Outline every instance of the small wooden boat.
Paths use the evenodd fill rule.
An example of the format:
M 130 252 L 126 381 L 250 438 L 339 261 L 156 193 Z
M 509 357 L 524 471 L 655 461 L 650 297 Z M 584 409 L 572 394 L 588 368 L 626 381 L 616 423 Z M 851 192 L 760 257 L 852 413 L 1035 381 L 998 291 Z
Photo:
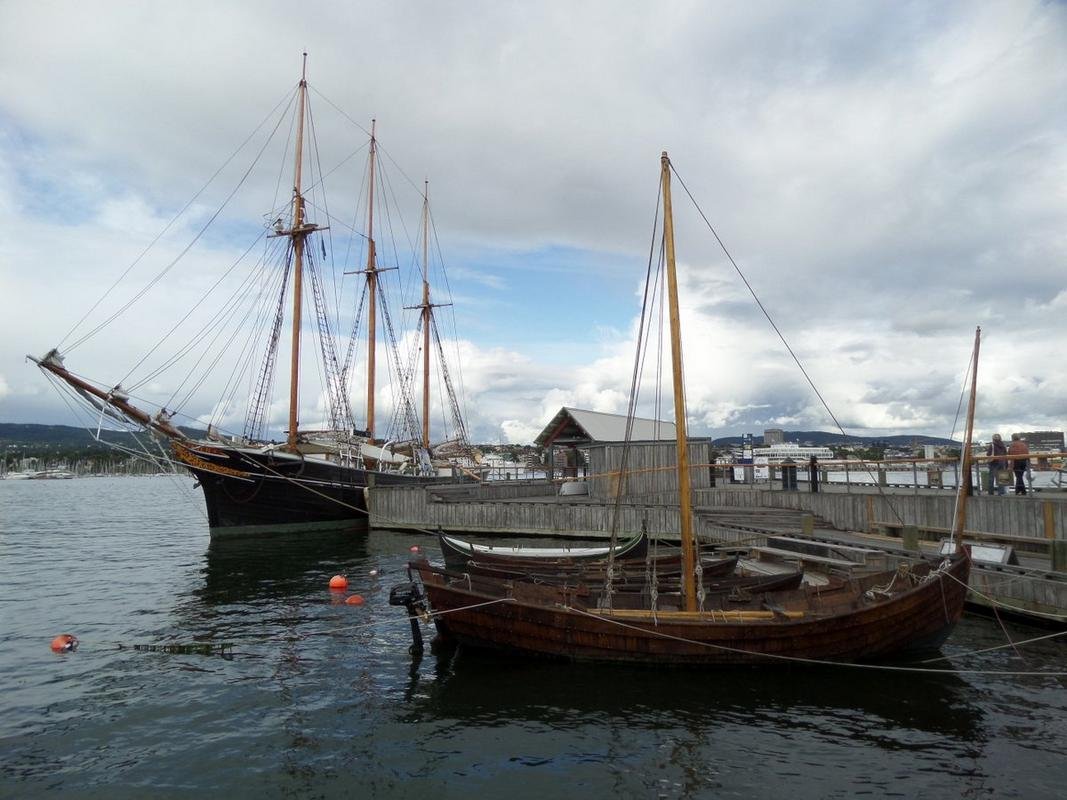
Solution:
M 748 572 L 742 569 L 737 573 L 737 557 L 704 560 L 703 586 L 707 594 L 718 593 L 770 592 L 798 588 L 803 578 L 803 572 L 799 570 L 768 574 Z M 475 561 L 469 561 L 460 572 L 488 578 L 562 586 L 587 586 L 592 591 L 602 590 L 606 581 L 606 565 L 598 569 L 591 566 L 582 570 L 570 571 L 508 565 L 488 565 Z M 680 588 L 681 570 L 679 564 L 672 569 L 655 568 L 645 562 L 631 564 L 615 562 L 612 578 L 612 591 L 634 593 L 647 592 L 654 581 L 659 593 L 679 592 Z
M 603 583 L 609 566 L 608 560 L 581 562 L 569 565 L 550 562 L 525 563 L 517 560 L 488 562 L 479 559 L 472 559 L 459 568 L 463 571 L 508 580 L 526 580 L 543 583 L 578 585 L 582 583 Z M 613 581 L 621 585 L 643 583 L 655 574 L 661 581 L 677 580 L 682 573 L 682 561 L 679 553 L 660 556 L 647 556 L 643 558 L 617 558 L 610 563 Z M 720 578 L 731 575 L 737 566 L 738 556 L 718 557 L 705 556 L 700 560 L 704 578 Z
M 610 555 L 617 559 L 644 559 L 648 551 L 649 539 L 646 533 L 642 533 L 615 546 L 567 547 L 554 548 L 492 545 L 470 542 L 440 533 L 438 537 L 445 564 L 452 567 L 461 567 L 474 558 L 484 564 L 536 564 L 565 567 L 581 563 L 590 563 L 606 560 Z
M 831 588 L 812 587 L 761 595 L 741 603 L 728 603 L 724 594 L 702 610 L 690 611 L 671 603 L 669 596 L 655 609 L 641 598 L 629 603 L 625 592 L 612 596 L 613 608 L 596 607 L 597 595 L 581 589 L 448 573 L 424 561 L 412 562 L 409 569 L 420 579 L 440 636 L 465 645 L 520 654 L 576 660 L 697 665 L 764 664 L 793 659 L 866 660 L 898 656 L 911 650 L 936 648 L 943 642 L 962 613 L 971 560 L 964 554 L 939 567 L 924 561 L 905 572 L 895 570 L 844 581 Z

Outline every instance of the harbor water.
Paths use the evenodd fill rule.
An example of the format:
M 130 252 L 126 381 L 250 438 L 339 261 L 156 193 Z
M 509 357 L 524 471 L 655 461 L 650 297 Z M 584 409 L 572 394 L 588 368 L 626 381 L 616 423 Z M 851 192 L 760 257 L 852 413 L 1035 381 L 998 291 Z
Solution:
M 1058 637 L 1023 647 L 964 655 L 1050 632 L 967 615 L 943 650 L 959 670 L 936 674 L 850 668 L 670 670 L 521 661 L 460 650 L 412 657 L 404 610 L 387 605 L 389 587 L 404 580 L 411 545 L 436 554 L 434 539 L 415 533 L 353 531 L 255 541 L 210 542 L 199 493 L 189 478 L 148 477 L 0 482 L 0 797 L 283 797 L 538 798 L 567 796 L 608 797 L 1060 797 L 1067 780 L 1067 684 L 1063 678 L 993 673 L 1067 671 L 1067 640 Z M 80 637 L 76 653 L 54 654 L 48 644 L 62 632 Z M 337 572 L 349 575 L 348 593 L 330 593 L 328 579 Z M 347 595 L 363 595 L 364 605 L 345 604 Z

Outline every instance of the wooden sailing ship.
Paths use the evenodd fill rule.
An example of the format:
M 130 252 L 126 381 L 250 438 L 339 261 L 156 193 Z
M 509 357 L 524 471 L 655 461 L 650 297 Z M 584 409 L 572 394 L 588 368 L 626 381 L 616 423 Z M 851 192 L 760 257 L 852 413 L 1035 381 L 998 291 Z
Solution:
M 939 647 L 962 614 L 970 566 L 969 556 L 964 552 L 938 563 L 923 561 L 890 571 L 837 581 L 827 586 L 812 586 L 727 601 L 725 596 L 708 595 L 698 574 L 699 557 L 693 533 L 670 181 L 671 165 L 666 152 L 661 159 L 661 194 L 664 214 L 663 242 L 666 264 L 677 445 L 682 571 L 681 593 L 660 597 L 655 586 L 642 593 L 615 592 L 608 581 L 603 592 L 590 592 L 586 586 L 554 585 L 437 568 L 424 559 L 411 562 L 408 569 L 419 582 L 396 588 L 390 601 L 414 609 L 424 596 L 440 637 L 463 645 L 525 655 L 582 660 L 694 665 L 763 664 L 788 661 L 863 660 L 896 657 L 914 649 Z M 973 421 L 973 390 L 964 453 L 968 455 Z
M 356 328 L 344 359 L 339 357 L 313 257 L 319 248 L 326 257 L 326 244 L 320 237 L 330 227 L 311 221 L 304 182 L 306 122 L 309 118 L 306 54 L 296 97 L 292 198 L 286 213 L 275 218 L 266 238 L 280 243 L 282 270 L 277 306 L 258 384 L 250 394 L 244 433 L 221 436 L 209 426 L 206 437 L 179 427 L 165 407 L 152 414 L 135 404 L 123 387 L 91 381 L 68 369 L 58 348 L 32 361 L 90 408 L 90 415 L 154 434 L 169 446 L 171 459 L 192 473 L 203 490 L 212 537 L 346 527 L 366 524 L 366 487 L 371 486 L 467 479 L 463 470 L 434 459 L 430 444 L 429 358 L 433 320 L 427 261 L 429 226 L 428 188 L 423 194 L 423 280 L 421 310 L 424 358 L 422 424 L 419 432 L 414 407 L 405 407 L 406 441 L 382 441 L 376 420 L 378 315 L 380 302 L 379 275 L 386 270 L 379 262 L 375 237 L 375 197 L 378 144 L 373 123 L 370 131 L 365 233 L 358 234 L 366 244 L 366 263 L 359 273 L 364 277 L 367 318 L 366 343 L 366 417 L 364 427 L 356 428 L 348 396 L 352 349 Z M 314 305 L 328 419 L 326 428 L 310 430 L 299 421 L 303 313 Z M 269 407 L 287 294 L 291 294 L 288 417 L 284 442 L 265 441 L 265 409 Z M 457 401 L 450 396 L 457 436 L 448 444 L 462 455 L 471 451 Z M 311 304 L 305 280 L 310 278 L 315 299 Z M 451 382 L 442 363 L 445 382 L 451 392 Z

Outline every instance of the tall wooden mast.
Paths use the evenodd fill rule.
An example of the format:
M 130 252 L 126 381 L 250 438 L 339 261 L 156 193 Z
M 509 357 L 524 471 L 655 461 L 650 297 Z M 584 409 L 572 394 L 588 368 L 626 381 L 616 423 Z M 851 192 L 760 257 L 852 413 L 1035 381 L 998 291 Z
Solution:
M 376 120 L 372 120 L 370 148 L 368 205 L 368 249 L 366 270 L 368 290 L 368 344 L 367 367 L 367 420 L 366 427 L 369 436 L 373 439 L 375 423 L 375 382 L 376 360 L 376 298 L 377 268 L 373 227 L 374 219 L 374 202 L 376 163 Z
M 430 332 L 431 318 L 430 293 L 428 275 L 428 246 L 429 224 L 428 181 L 424 181 L 423 233 L 423 284 L 422 307 L 423 339 L 423 401 L 422 408 L 423 446 L 429 449 L 430 443 Z
M 418 305 L 404 307 L 408 309 L 420 309 L 423 332 L 423 391 L 422 414 L 422 441 L 425 448 L 430 448 L 430 361 L 431 329 L 433 322 L 433 309 L 452 304 L 435 304 L 430 302 L 429 268 L 428 258 L 430 225 L 428 194 L 428 180 L 424 185 L 422 274 L 423 282 L 422 302 Z M 445 382 L 448 383 L 447 372 L 444 372 Z M 443 363 L 440 369 L 445 370 Z
M 967 417 L 961 462 L 960 478 L 959 482 L 956 505 L 956 512 L 953 528 L 953 541 L 957 549 L 961 546 L 966 520 L 966 510 L 967 498 L 970 493 L 972 482 L 972 447 L 973 427 L 976 403 L 976 391 L 981 328 L 977 327 L 975 336 L 973 354 L 973 368 Z
M 696 560 L 696 550 L 692 527 L 692 515 L 691 490 L 687 438 L 680 324 L 670 183 L 670 163 L 668 155 L 664 150 L 661 157 L 661 176 L 664 211 L 664 233 L 668 286 L 669 316 L 671 343 L 677 451 L 677 469 L 679 489 L 679 504 L 685 604 L 685 611 L 697 611 L 696 582 L 695 574 Z
M 295 449 L 298 436 L 299 368 L 302 301 L 302 279 L 304 242 L 311 229 L 306 229 L 304 225 L 304 200 L 302 196 L 302 153 L 307 86 L 306 81 L 306 65 L 307 53 L 303 53 L 302 73 L 299 88 L 298 121 L 295 154 L 294 183 L 292 207 L 292 223 L 290 232 L 293 242 L 293 275 L 294 281 L 289 417 L 287 445 L 289 449 Z

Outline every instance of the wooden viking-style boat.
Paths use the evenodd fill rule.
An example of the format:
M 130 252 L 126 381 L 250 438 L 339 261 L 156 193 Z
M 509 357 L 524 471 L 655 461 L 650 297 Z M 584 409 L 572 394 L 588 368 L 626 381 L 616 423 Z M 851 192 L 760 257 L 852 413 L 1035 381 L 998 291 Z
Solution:
M 718 559 L 702 558 L 703 582 L 706 593 L 738 592 L 764 592 L 799 588 L 804 573 L 799 570 L 768 574 L 748 571 L 738 566 L 736 556 Z M 471 560 L 459 571 L 483 577 L 561 586 L 588 586 L 592 589 L 603 586 L 607 578 L 607 565 L 593 565 L 577 570 L 566 570 L 516 565 L 508 566 L 484 564 Z M 613 591 L 642 592 L 654 583 L 661 594 L 678 591 L 681 574 L 680 560 L 670 567 L 650 561 L 615 561 L 612 570 L 611 584 Z
M 575 660 L 691 664 L 766 664 L 778 659 L 859 660 L 897 656 L 912 649 L 938 648 L 962 613 L 970 561 L 960 555 L 945 570 L 924 562 L 905 572 L 890 571 L 848 581 L 829 591 L 814 586 L 756 596 L 744 603 L 729 603 L 727 595 L 713 597 L 700 612 L 662 603 L 653 611 L 643 599 L 624 592 L 613 595 L 611 608 L 596 607 L 602 595 L 584 595 L 580 589 L 452 574 L 420 561 L 411 564 L 412 571 L 419 576 L 441 637 L 464 645 Z
M 472 559 L 462 566 L 462 571 L 472 571 L 487 575 L 497 574 L 513 579 L 528 579 L 543 582 L 586 582 L 604 577 L 609 567 L 616 580 L 634 579 L 654 573 L 662 577 L 678 577 L 682 572 L 683 561 L 680 554 L 668 554 L 639 558 L 606 559 L 599 561 L 569 565 L 560 563 L 507 561 L 485 562 L 479 559 Z M 720 577 L 732 574 L 737 566 L 738 555 L 724 557 L 702 556 L 700 562 L 703 575 Z
M 835 582 L 825 587 L 811 586 L 729 602 L 724 596 L 708 595 L 697 575 L 698 554 L 693 534 L 670 182 L 671 164 L 665 152 L 661 159 L 661 186 L 663 209 L 663 248 L 666 264 L 673 371 L 683 572 L 681 594 L 660 597 L 653 586 L 648 593 L 614 592 L 609 581 L 600 593 L 585 587 L 560 586 L 442 570 L 423 559 L 409 563 L 409 570 L 420 582 L 394 588 L 390 601 L 415 610 L 424 595 L 440 636 L 463 645 L 525 655 L 581 660 L 692 665 L 764 664 L 800 660 L 855 661 L 896 657 L 914 649 L 939 647 L 962 615 L 971 561 L 966 551 L 936 563 L 922 561 L 893 570 Z M 974 406 L 973 383 L 961 474 L 968 477 Z M 955 534 L 960 542 L 967 488 L 965 479 L 960 488 Z M 976 379 L 978 339 L 976 335 L 974 364 Z
M 532 564 L 568 566 L 605 560 L 611 555 L 618 559 L 644 559 L 648 551 L 649 541 L 647 534 L 642 533 L 614 546 L 566 547 L 555 548 L 494 545 L 470 542 L 441 533 L 437 536 L 446 565 L 454 567 L 463 567 L 472 559 L 484 564 Z

